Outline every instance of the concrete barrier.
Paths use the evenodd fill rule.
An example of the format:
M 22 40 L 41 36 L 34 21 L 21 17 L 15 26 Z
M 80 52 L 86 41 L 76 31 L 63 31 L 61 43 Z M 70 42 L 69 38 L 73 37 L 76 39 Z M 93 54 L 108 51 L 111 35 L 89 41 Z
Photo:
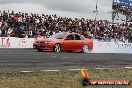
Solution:
M 106 42 L 94 41 L 94 45 L 93 49 L 91 53 L 132 53 L 132 43 L 128 43 L 116 42 Z M 23 38 L 9 37 L 0 37 L 0 48 L 33 48 L 33 43 L 35 40 L 35 38 Z
M 0 37 L 0 48 L 33 48 L 33 42 L 36 40 L 33 38 L 22 38 L 8 37 Z
M 128 43 L 114 42 L 106 42 L 94 41 L 94 47 L 92 53 L 132 53 L 132 43 Z

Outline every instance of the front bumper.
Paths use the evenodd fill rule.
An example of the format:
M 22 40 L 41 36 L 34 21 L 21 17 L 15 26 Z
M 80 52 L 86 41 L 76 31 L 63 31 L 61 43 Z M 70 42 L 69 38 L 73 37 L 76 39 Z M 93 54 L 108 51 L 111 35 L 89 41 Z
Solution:
M 53 45 L 51 44 L 38 44 L 34 47 L 36 47 L 36 49 L 47 50 L 53 50 Z

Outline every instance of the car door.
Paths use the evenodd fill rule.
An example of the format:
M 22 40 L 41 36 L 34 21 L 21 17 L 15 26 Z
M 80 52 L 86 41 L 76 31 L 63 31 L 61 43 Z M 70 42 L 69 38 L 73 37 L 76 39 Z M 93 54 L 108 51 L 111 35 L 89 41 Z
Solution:
M 74 42 L 75 46 L 75 50 L 81 50 L 83 46 L 83 37 L 82 39 L 81 35 L 77 34 L 74 34 L 75 38 Z
M 63 46 L 63 49 L 66 50 L 74 50 L 75 48 L 74 39 L 74 35 L 73 34 L 69 34 L 65 39 Z

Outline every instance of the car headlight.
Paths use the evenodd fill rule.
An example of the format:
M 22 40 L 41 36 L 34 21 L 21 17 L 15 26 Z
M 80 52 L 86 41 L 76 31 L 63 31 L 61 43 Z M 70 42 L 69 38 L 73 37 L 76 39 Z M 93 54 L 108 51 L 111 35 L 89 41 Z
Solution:
M 50 41 L 46 41 L 45 44 L 51 44 L 51 42 Z

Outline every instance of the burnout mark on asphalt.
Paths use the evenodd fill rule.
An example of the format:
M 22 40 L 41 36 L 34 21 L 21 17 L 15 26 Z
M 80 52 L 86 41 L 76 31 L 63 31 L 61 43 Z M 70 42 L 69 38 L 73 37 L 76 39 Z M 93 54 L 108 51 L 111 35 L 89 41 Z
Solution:
M 64 59 L 68 58 L 70 57 L 61 57 Z
M 54 58 L 58 56 L 52 56 Z

